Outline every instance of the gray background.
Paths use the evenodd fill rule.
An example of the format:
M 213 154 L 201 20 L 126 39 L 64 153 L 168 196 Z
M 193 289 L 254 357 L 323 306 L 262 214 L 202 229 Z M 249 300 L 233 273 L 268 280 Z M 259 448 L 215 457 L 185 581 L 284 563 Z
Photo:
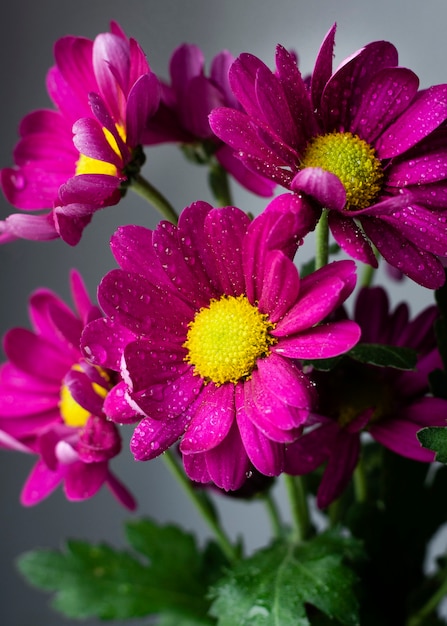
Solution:
M 225 47 L 235 55 L 249 50 L 272 66 L 275 43 L 296 49 L 301 58 L 303 72 L 310 71 L 321 40 L 334 21 L 338 23 L 336 62 L 370 41 L 384 38 L 391 41 L 399 48 L 401 64 L 411 68 L 420 76 L 422 87 L 447 81 L 447 41 L 445 34 L 447 7 L 445 0 L 408 0 L 401 2 L 390 0 L 277 0 L 273 2 L 262 0 L 103 0 L 80 0 L 73 2 L 58 0 L 16 0 L 3 4 L 0 25 L 0 82 L 2 86 L 0 128 L 0 167 L 11 165 L 19 121 L 28 111 L 50 105 L 44 85 L 45 74 L 53 61 L 52 44 L 65 33 L 92 37 L 108 29 L 110 19 L 118 20 L 127 33 L 141 43 L 155 72 L 166 76 L 169 56 L 174 48 L 182 42 L 195 43 L 202 47 L 208 60 Z M 107 490 L 92 500 L 79 504 L 68 503 L 59 491 L 34 509 L 22 508 L 18 502 L 19 492 L 33 462 L 28 456 L 2 451 L 0 455 L 1 496 L 0 533 L 0 624 L 7 626 L 51 626 L 67 622 L 47 607 L 48 596 L 32 589 L 17 574 L 13 562 L 17 555 L 36 546 L 57 546 L 67 536 L 100 540 L 123 546 L 121 522 L 131 516 L 117 505 Z M 158 218 L 141 200 L 130 195 L 122 204 L 97 214 L 77 247 L 73 249 L 58 241 L 48 243 L 18 242 L 0 247 L 0 334 L 15 325 L 28 325 L 26 306 L 29 293 L 39 286 L 48 286 L 68 299 L 67 275 L 70 268 L 76 267 L 84 274 L 93 296 L 99 279 L 115 265 L 106 244 L 117 225 L 134 222 L 153 227 Z M 115 470 L 137 494 L 141 515 L 150 515 L 161 521 L 177 521 L 203 539 L 208 531 L 160 460 L 143 465 L 134 462 L 126 449 L 114 464 Z M 201 169 L 185 163 L 174 147 L 149 150 L 145 174 L 179 209 L 197 199 L 211 200 Z M 242 535 L 249 550 L 259 546 L 268 535 L 268 523 L 260 506 L 219 499 L 218 504 L 231 537 Z M 432 301 L 432 294 L 407 282 L 393 286 L 392 301 L 410 298 L 414 313 Z M 234 187 L 235 202 L 244 209 L 258 213 L 265 203 Z M 0 197 L 0 215 L 2 219 L 13 210 Z M 280 485 L 276 494 L 283 503 L 284 494 Z M 299 261 L 311 250 L 307 245 Z

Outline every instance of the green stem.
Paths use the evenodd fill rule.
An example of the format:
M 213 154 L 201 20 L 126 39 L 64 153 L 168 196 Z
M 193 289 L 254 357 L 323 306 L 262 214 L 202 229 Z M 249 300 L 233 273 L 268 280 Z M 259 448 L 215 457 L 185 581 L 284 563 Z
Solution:
M 293 525 L 293 531 L 292 538 L 295 543 L 301 543 L 309 536 L 311 528 L 309 512 L 306 493 L 302 477 L 298 476 L 291 476 L 284 473 L 284 479 L 289 499 Z
M 174 224 L 177 224 L 178 216 L 175 210 L 165 197 L 142 176 L 138 174 L 137 176 L 131 179 L 130 188 L 147 201 L 156 209 L 157 209 L 162 216 Z
M 329 238 L 328 215 L 328 211 L 324 209 L 315 230 L 316 245 L 315 262 L 315 268 L 316 270 L 328 264 L 329 256 Z
M 283 526 L 277 505 L 272 495 L 270 490 L 263 494 L 262 493 L 262 498 L 267 509 L 269 516 L 273 533 L 275 538 L 281 538 L 283 531 Z
M 215 200 L 218 206 L 230 206 L 233 204 L 228 175 L 227 171 L 214 159 L 210 162 L 209 177 L 209 184 Z
M 364 464 L 361 457 L 360 458 L 353 475 L 354 483 L 354 489 L 357 502 L 366 502 L 368 493 L 366 476 Z
M 447 593 L 447 579 L 446 577 L 436 592 L 430 598 L 424 606 L 414 615 L 409 618 L 407 622 L 407 626 L 418 626 L 424 623 L 425 618 L 431 615 L 436 609 L 441 601 L 446 597 Z
M 368 287 L 372 284 L 375 273 L 376 268 L 370 265 L 365 265 L 363 271 L 362 279 L 361 282 L 361 286 L 364 287 Z
M 220 547 L 230 562 L 234 562 L 239 558 L 238 553 L 235 547 L 228 538 L 219 523 L 212 506 L 204 492 L 195 488 L 180 466 L 171 450 L 167 450 L 162 457 L 172 473 L 184 489 L 212 531 Z

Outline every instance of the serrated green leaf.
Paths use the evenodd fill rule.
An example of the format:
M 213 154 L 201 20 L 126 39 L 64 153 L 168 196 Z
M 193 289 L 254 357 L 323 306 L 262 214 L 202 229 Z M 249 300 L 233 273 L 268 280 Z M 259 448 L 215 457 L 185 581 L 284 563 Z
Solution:
M 414 370 L 417 363 L 417 352 L 409 348 L 376 344 L 372 344 L 361 343 L 352 348 L 347 354 L 352 358 L 360 362 L 382 367 L 388 367 L 405 370 Z
M 422 429 L 417 433 L 417 437 L 422 446 L 435 452 L 436 452 L 436 460 L 447 465 L 447 427 L 427 427 Z
M 329 617 L 347 626 L 354 626 L 358 624 L 358 611 L 357 602 L 353 589 L 356 579 L 353 571 L 342 562 L 345 544 L 339 543 L 332 537 L 322 535 L 298 546 L 282 542 L 254 554 L 251 558 L 240 562 L 213 587 L 211 594 L 214 599 L 210 613 L 217 618 L 218 626 L 309 626 L 310 622 L 306 610 L 306 605 L 311 605 Z
M 128 524 L 128 534 L 135 549 L 148 558 L 147 562 L 125 550 L 117 550 L 105 544 L 93 546 L 86 542 L 69 540 L 64 550 L 37 550 L 21 556 L 18 562 L 19 569 L 32 584 L 40 588 L 55 592 L 53 607 L 71 618 L 97 617 L 101 619 L 125 619 L 165 612 L 198 621 L 206 617 L 210 602 L 205 598 L 208 585 L 208 574 L 204 574 L 201 556 L 196 547 L 193 537 L 172 526 L 158 527 L 152 522 L 145 520 Z

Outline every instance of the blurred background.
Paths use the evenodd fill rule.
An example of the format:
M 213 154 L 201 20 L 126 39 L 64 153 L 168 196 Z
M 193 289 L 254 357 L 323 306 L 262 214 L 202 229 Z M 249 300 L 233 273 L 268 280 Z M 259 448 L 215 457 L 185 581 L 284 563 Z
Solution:
M 93 37 L 108 29 L 110 20 L 117 20 L 129 36 L 136 38 L 144 49 L 153 71 L 167 78 L 169 58 L 174 48 L 184 42 L 199 44 L 208 61 L 223 48 L 235 55 L 245 51 L 253 52 L 272 67 L 276 43 L 298 51 L 302 72 L 310 72 L 321 42 L 332 23 L 337 22 L 336 63 L 370 41 L 384 39 L 393 42 L 400 52 L 400 63 L 418 73 L 423 87 L 447 81 L 447 41 L 445 34 L 447 7 L 445 0 L 406 0 L 405 4 L 394 0 L 274 0 L 162 0 L 79 0 L 75 2 L 56 0 L 17 0 L 3 4 L 0 23 L 1 83 L 0 167 L 11 166 L 19 122 L 27 112 L 50 105 L 45 86 L 45 74 L 53 62 L 53 43 L 65 34 Z M 34 460 L 25 455 L 0 451 L 1 502 L 0 525 L 0 578 L 3 584 L 0 599 L 0 623 L 9 626 L 52 626 L 68 623 L 48 607 L 48 596 L 27 586 L 15 569 L 14 560 L 19 554 L 38 546 L 59 546 L 65 537 L 105 541 L 121 547 L 124 543 L 122 521 L 131 518 L 105 489 L 91 501 L 69 504 L 59 491 L 32 510 L 20 506 L 18 496 Z M 43 243 L 20 241 L 0 247 L 0 334 L 13 326 L 28 326 L 27 303 L 29 293 L 41 285 L 52 289 L 69 301 L 67 277 L 70 268 L 77 267 L 85 278 L 93 297 L 100 278 L 115 265 L 107 242 L 117 226 L 132 222 L 154 227 L 159 219 L 152 208 L 130 192 L 124 202 L 96 214 L 76 249 L 58 241 Z M 127 448 L 130 426 L 123 452 L 112 466 L 137 496 L 140 513 L 164 522 L 179 522 L 203 541 L 209 532 L 160 459 L 143 465 L 134 462 Z M 147 150 L 146 177 L 166 195 L 178 210 L 198 199 L 211 201 L 204 170 L 185 161 L 175 146 Z M 227 498 L 216 498 L 230 536 L 241 536 L 249 551 L 260 546 L 269 534 L 269 524 L 261 505 L 236 502 Z M 392 302 L 409 299 L 414 313 L 432 302 L 432 293 L 407 282 L 390 285 Z M 258 214 L 266 203 L 233 186 L 235 205 Z M 0 197 L 0 219 L 4 219 L 13 209 Z M 281 503 L 285 498 L 280 484 L 276 494 Z M 379 272 L 378 282 L 387 282 L 384 274 Z M 299 262 L 312 250 L 306 247 Z

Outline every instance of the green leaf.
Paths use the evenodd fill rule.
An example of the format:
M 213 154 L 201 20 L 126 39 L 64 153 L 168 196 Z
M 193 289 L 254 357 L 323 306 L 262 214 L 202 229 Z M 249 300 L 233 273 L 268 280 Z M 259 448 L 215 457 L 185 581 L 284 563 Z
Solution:
M 82 541 L 68 541 L 64 550 L 41 549 L 22 555 L 18 562 L 19 569 L 32 584 L 40 588 L 55 592 L 53 607 L 71 618 L 97 617 L 101 619 L 124 619 L 166 612 L 206 625 L 209 602 L 205 596 L 212 575 L 207 570 L 210 563 L 208 547 L 203 556 L 198 550 L 193 537 L 173 526 L 160 527 L 150 520 L 130 522 L 127 526 L 127 535 L 132 546 L 140 555 L 133 554 L 128 551 L 115 549 L 105 544 L 94 546 Z M 222 568 L 223 559 L 214 558 L 215 573 Z
M 417 363 L 417 352 L 409 348 L 400 347 L 377 344 L 370 344 L 362 343 L 358 344 L 347 353 L 352 358 L 360 362 L 382 367 L 390 367 L 405 370 L 414 370 Z
M 350 540 L 336 536 L 332 533 L 326 533 L 297 546 L 284 542 L 279 542 L 268 548 L 258 552 L 248 559 L 240 562 L 212 587 L 211 594 L 214 599 L 210 613 L 217 618 L 218 626 L 310 626 L 307 607 L 311 605 L 327 616 L 347 626 L 355 626 L 358 622 L 358 608 L 353 589 L 356 579 L 353 571 L 342 562 Z
M 422 429 L 417 433 L 417 437 L 422 446 L 435 452 L 436 452 L 436 460 L 447 465 L 447 427 L 427 427 Z
M 344 357 L 349 357 L 356 361 L 380 367 L 389 367 L 404 370 L 414 370 L 417 362 L 417 352 L 409 348 L 377 344 L 372 344 L 362 343 L 357 345 L 345 354 L 336 357 L 325 359 L 316 359 L 303 361 L 304 365 L 312 365 L 316 370 L 328 371 L 332 370 L 340 361 Z

